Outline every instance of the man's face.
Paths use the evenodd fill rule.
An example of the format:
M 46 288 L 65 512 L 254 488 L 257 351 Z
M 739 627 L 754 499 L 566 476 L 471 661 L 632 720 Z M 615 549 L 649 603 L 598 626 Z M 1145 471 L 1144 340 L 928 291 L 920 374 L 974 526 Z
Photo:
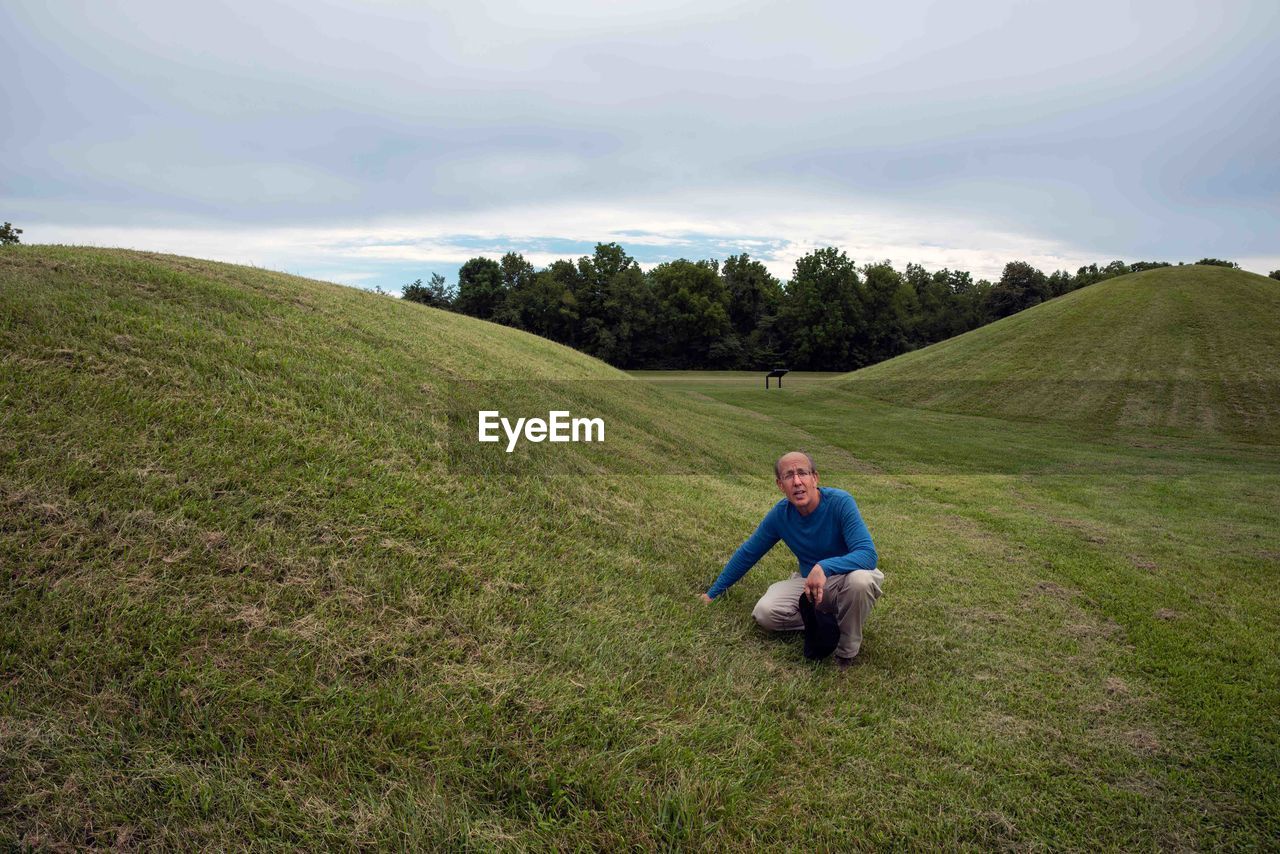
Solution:
M 817 472 L 811 469 L 808 459 L 802 454 L 788 454 L 781 459 L 778 465 L 780 476 L 776 482 L 786 498 L 802 515 L 806 515 L 817 507 L 819 500 Z

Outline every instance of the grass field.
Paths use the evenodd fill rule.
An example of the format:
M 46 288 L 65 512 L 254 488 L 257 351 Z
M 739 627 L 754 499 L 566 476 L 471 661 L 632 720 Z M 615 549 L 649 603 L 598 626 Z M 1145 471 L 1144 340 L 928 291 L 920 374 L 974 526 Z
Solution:
M 1054 848 L 1267 848 L 1280 838 L 1280 627 L 1272 591 L 1280 560 L 1280 447 L 1245 434 L 928 410 L 866 396 L 851 379 L 794 374 L 766 393 L 761 374 L 625 375 L 565 349 L 509 330 L 359 292 L 271 273 L 162 255 L 15 246 L 0 254 L 0 844 L 36 846 L 535 848 L 951 847 Z M 878 546 L 887 584 L 852 672 L 804 662 L 798 639 L 763 634 L 750 623 L 753 599 L 793 567 L 779 548 L 711 607 L 695 600 L 775 498 L 771 460 L 796 446 L 816 455 L 824 482 L 854 492 Z M 537 415 L 553 407 L 607 418 L 610 438 L 600 446 L 523 445 L 512 454 L 470 440 L 478 408 Z
M 1148 271 L 1105 281 L 925 349 L 887 361 L 841 378 L 839 384 L 894 403 L 1022 421 L 1044 421 L 1081 424 L 1093 431 L 1138 430 L 1153 434 L 1224 438 L 1280 444 L 1280 346 L 1280 288 L 1273 279 L 1224 267 L 1192 265 Z

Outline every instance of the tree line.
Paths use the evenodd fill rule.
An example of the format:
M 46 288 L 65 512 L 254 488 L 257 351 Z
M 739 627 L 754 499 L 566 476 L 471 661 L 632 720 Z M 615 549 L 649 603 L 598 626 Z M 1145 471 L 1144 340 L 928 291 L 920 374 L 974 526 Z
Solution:
M 555 262 L 539 271 L 519 253 L 509 252 L 498 261 L 478 256 L 462 264 L 455 287 L 437 273 L 402 287 L 402 298 L 518 328 L 551 339 L 624 369 L 763 369 L 783 366 L 801 370 L 849 371 L 946 339 L 1085 286 L 1131 272 L 1171 266 L 1168 262 L 1114 262 L 1046 274 L 1024 261 L 1008 262 L 999 281 L 975 280 L 967 271 L 944 269 L 932 272 L 910 262 L 900 272 L 888 261 L 858 266 L 835 246 L 816 250 L 797 260 L 790 281 L 782 282 L 744 252 L 723 261 L 681 259 L 660 264 L 645 273 L 618 243 L 602 243 L 588 256 Z M 0 246 L 17 245 L 23 230 L 6 221 L 0 227 Z M 1205 257 L 1196 263 L 1238 268 L 1238 263 Z M 1280 269 L 1269 274 L 1280 281 Z
M 511 251 L 498 260 L 476 256 L 461 266 L 455 288 L 437 273 L 404 286 L 401 297 L 535 333 L 626 369 L 768 369 L 779 365 L 800 370 L 848 371 L 949 338 L 1079 288 L 1120 275 L 1171 265 L 1167 262 L 1115 262 L 1048 274 L 1021 260 L 1008 263 L 999 281 L 976 280 L 966 271 L 944 269 L 931 272 L 911 262 L 901 272 L 887 261 L 859 266 L 837 247 L 818 249 L 797 260 L 790 280 L 782 282 L 744 252 L 723 261 L 680 259 L 659 264 L 646 272 L 618 243 L 602 243 L 589 255 L 537 269 L 520 254 Z M 1204 258 L 1199 263 L 1237 266 L 1231 262 Z

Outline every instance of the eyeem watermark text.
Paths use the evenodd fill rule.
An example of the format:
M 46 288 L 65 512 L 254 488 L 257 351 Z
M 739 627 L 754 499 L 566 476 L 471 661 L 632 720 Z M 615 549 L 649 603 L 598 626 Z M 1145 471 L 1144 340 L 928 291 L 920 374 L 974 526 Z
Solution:
M 522 434 L 526 441 L 537 443 L 544 441 L 564 443 L 571 442 L 604 442 L 605 424 L 602 418 L 572 418 L 569 411 L 557 410 L 549 411 L 547 419 L 537 418 L 519 418 L 513 424 L 496 410 L 478 410 L 478 441 L 482 443 L 502 441 L 497 432 L 500 426 L 507 439 L 506 453 L 512 453 Z

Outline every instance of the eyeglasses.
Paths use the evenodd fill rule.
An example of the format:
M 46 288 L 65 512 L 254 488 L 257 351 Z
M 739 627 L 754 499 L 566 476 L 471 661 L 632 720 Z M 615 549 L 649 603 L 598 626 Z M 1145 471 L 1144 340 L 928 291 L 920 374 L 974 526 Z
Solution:
M 808 469 L 797 469 L 783 472 L 778 479 L 783 482 L 798 478 L 803 479 L 815 474 L 815 471 Z

